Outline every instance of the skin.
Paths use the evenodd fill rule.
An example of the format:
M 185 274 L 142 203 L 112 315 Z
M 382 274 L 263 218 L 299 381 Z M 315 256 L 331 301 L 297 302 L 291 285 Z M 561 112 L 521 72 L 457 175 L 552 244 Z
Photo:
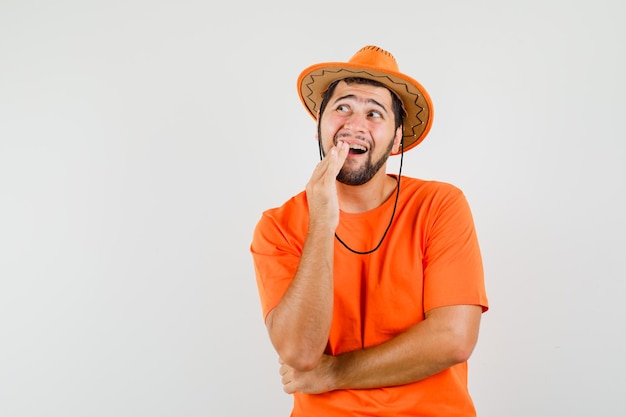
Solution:
M 333 306 L 333 280 L 334 234 L 339 222 L 339 212 L 363 212 L 377 207 L 395 191 L 396 180 L 386 174 L 386 160 L 390 152 L 398 152 L 402 135 L 401 127 L 394 128 L 391 94 L 385 87 L 340 82 L 319 120 L 318 138 L 321 142 L 325 157 L 316 167 L 306 187 L 306 192 L 309 209 L 309 232 L 305 241 L 299 266 L 292 283 L 279 304 L 267 315 L 266 324 L 272 342 L 279 355 L 280 369 L 284 391 L 288 393 L 300 392 L 314 394 L 339 389 L 359 389 L 401 385 L 429 377 L 469 358 L 477 341 L 482 308 L 474 305 L 460 305 L 437 308 L 425 313 L 425 319 L 383 344 L 333 356 L 324 354 L 331 325 Z M 357 178 L 366 166 L 374 164 L 381 160 L 380 169 L 361 185 L 351 185 L 351 181 L 339 182 L 336 177 Z M 350 145 L 364 146 L 367 151 L 362 154 L 350 153 Z

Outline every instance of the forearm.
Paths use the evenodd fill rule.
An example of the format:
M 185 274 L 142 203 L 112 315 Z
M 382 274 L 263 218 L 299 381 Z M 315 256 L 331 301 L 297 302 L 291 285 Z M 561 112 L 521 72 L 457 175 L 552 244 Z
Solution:
M 445 308 L 390 340 L 380 345 L 339 355 L 332 360 L 329 385 L 334 389 L 363 389 L 407 384 L 429 377 L 469 358 L 477 340 L 481 311 L 479 306 L 454 306 Z
M 296 274 L 280 303 L 267 316 L 266 323 L 272 342 L 282 361 L 295 369 L 304 371 L 313 369 L 318 363 L 328 342 L 333 310 L 333 298 L 334 233 L 339 221 L 339 206 L 336 187 L 336 178 L 349 152 L 349 146 L 340 140 L 336 145 L 329 150 L 328 154 L 316 167 L 306 187 L 306 194 L 309 213 L 309 228 Z
M 313 368 L 322 355 L 328 340 L 333 308 L 333 260 L 334 234 L 331 228 L 313 227 L 310 231 L 304 244 L 303 251 L 297 271 L 293 280 L 278 306 L 269 313 L 266 324 L 273 344 L 281 359 L 295 368 L 304 370 Z

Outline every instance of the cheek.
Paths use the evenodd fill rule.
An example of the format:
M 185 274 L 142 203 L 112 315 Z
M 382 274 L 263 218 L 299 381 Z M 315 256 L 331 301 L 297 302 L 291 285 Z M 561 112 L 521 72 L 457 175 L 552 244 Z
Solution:
M 332 123 L 324 122 L 320 127 L 318 130 L 317 135 L 319 141 L 321 135 L 322 142 L 323 141 L 328 141 L 333 139 L 335 135 L 338 130 L 336 126 Z

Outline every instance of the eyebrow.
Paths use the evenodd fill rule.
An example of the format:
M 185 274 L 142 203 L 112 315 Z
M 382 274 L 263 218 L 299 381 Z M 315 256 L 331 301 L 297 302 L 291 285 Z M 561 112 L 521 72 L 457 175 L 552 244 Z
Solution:
M 333 104 L 341 100 L 346 99 L 350 99 L 376 105 L 376 106 L 381 108 L 385 113 L 388 113 L 387 108 L 377 101 L 371 98 L 363 100 L 358 98 L 355 94 L 350 94 L 343 96 L 339 97 L 333 101 Z

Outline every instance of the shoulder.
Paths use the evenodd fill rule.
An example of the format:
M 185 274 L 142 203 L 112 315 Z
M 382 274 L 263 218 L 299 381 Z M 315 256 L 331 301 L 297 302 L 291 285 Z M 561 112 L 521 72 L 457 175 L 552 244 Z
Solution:
M 401 193 L 409 196 L 418 197 L 422 199 L 447 199 L 464 198 L 462 190 L 451 183 L 433 180 L 427 180 L 416 178 L 403 176 L 401 179 Z
M 427 224 L 432 225 L 445 219 L 452 219 L 459 222 L 466 223 L 471 221 L 471 210 L 467 198 L 460 188 L 450 183 L 446 182 L 430 180 L 425 180 L 408 177 L 401 177 L 401 200 L 399 204 L 410 212 L 417 218 L 422 220 Z
M 266 210 L 262 213 L 262 218 L 276 219 L 279 220 L 283 218 L 297 216 L 307 213 L 308 216 L 308 206 L 305 191 L 302 191 L 289 199 L 279 206 L 270 208 Z
M 254 236 L 255 240 L 260 239 L 267 239 L 275 241 L 277 239 L 289 239 L 293 237 L 298 241 L 305 232 L 308 225 L 308 206 L 305 192 L 303 191 L 289 199 L 279 206 L 267 209 L 262 214 L 255 227 Z

